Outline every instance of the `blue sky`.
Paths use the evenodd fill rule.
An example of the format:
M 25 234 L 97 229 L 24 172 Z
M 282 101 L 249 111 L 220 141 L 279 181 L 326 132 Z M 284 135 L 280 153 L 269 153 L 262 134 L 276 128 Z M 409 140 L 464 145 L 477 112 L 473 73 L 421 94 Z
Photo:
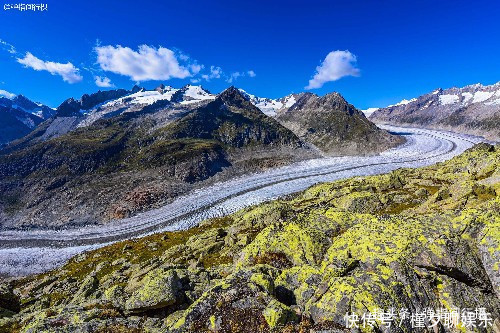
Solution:
M 324 1 L 214 1 L 66 1 L 44 0 L 48 5 L 47 12 L 22 12 L 0 8 L 0 89 L 25 96 L 55 107 L 68 97 L 79 98 L 82 94 L 110 88 L 96 86 L 96 76 L 101 86 L 111 85 L 129 89 L 138 81 L 147 88 L 153 88 L 162 82 L 175 87 L 194 82 L 216 93 L 233 84 L 259 96 L 275 98 L 294 92 L 304 91 L 306 87 L 320 95 L 337 90 L 351 103 L 360 108 L 384 106 L 428 92 L 439 87 L 463 86 L 474 83 L 492 84 L 500 80 L 500 1 L 394 1 L 378 0 Z

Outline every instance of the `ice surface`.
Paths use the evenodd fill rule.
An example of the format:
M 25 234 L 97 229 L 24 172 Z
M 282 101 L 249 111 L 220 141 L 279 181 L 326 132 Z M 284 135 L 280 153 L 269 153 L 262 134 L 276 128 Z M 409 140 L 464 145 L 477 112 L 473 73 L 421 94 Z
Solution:
M 368 117 L 380 108 L 372 107 L 372 108 L 364 109 L 366 110 L 360 110 L 366 115 L 364 116 Z
M 477 103 L 485 101 L 491 97 L 493 96 L 494 92 L 482 91 L 478 91 L 474 93 L 473 103 Z
M 455 95 L 446 94 L 444 95 L 440 95 L 439 98 L 441 104 L 443 105 L 454 104 L 458 102 L 459 100 L 459 96 Z

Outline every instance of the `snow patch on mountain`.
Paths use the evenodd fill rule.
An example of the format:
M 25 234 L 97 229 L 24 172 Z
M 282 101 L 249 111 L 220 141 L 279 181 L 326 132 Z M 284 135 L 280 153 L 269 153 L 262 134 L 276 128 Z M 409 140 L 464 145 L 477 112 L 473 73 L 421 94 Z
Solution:
M 16 119 L 23 123 L 25 125 L 29 128 L 31 129 L 35 128 L 37 124 L 36 125 L 32 118 L 26 117 L 16 117 Z
M 189 85 L 184 88 L 185 89 L 183 101 L 179 102 L 182 104 L 189 104 L 196 103 L 200 101 L 211 100 L 215 99 L 216 97 L 215 95 L 211 94 L 200 86 L 195 86 Z
M 479 103 L 487 100 L 491 97 L 493 96 L 494 92 L 484 91 L 478 91 L 474 94 L 473 103 Z
M 390 105 L 388 107 L 398 106 L 402 105 L 406 105 L 415 101 L 416 101 L 416 98 L 412 98 L 414 99 L 406 100 L 408 99 L 403 99 L 403 100 L 396 104 Z
M 273 117 L 276 115 L 276 111 L 283 107 L 283 103 L 276 99 L 265 98 L 256 96 L 248 93 L 242 89 L 238 89 L 243 95 L 248 100 L 258 108 L 264 113 L 269 116 Z
M 454 104 L 458 102 L 460 98 L 456 95 L 450 95 L 446 94 L 448 95 L 440 95 L 439 98 L 441 104 L 443 105 Z
M 373 108 L 364 109 L 366 110 L 360 110 L 366 115 L 364 116 L 368 117 L 373 113 L 379 109 L 380 108 L 371 107 Z
M 258 108 L 265 114 L 271 117 L 275 117 L 279 111 L 282 111 L 288 109 L 294 105 L 297 101 L 299 95 L 295 94 L 291 94 L 284 97 L 278 99 L 274 99 L 262 97 L 259 97 L 249 93 L 242 89 L 238 89 L 244 96 L 248 100 Z
M 186 107 L 192 104 L 214 100 L 217 96 L 212 94 L 201 86 L 187 85 L 179 89 L 162 85 L 152 90 L 147 90 L 143 88 L 136 92 L 98 105 L 89 110 L 84 111 L 85 117 L 78 125 L 78 127 L 84 127 L 90 125 L 99 119 L 123 113 L 142 111 L 145 106 L 152 105 L 157 102 L 163 101 L 170 102 L 174 105 L 183 105 Z M 159 107 L 166 107 L 165 104 Z
M 474 95 L 471 93 L 467 92 L 463 92 L 462 95 L 463 99 L 462 103 L 465 104 L 466 104 L 472 99 Z

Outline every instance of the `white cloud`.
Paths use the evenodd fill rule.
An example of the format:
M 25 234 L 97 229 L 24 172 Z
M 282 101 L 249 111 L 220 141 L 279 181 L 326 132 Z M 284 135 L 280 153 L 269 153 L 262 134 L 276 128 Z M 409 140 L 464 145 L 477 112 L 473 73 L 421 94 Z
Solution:
M 198 74 L 204 67 L 204 65 L 200 65 L 196 63 L 189 65 L 190 70 L 191 68 L 191 73 L 194 75 Z
M 190 80 L 192 84 L 193 82 L 195 84 L 200 82 L 202 80 L 200 79 L 192 79 Z
M 107 46 L 98 46 L 94 48 L 97 53 L 97 62 L 103 70 L 123 75 L 128 76 L 135 81 L 160 80 L 167 80 L 171 78 L 178 78 L 182 79 L 191 76 L 201 69 L 196 64 L 190 66 L 191 71 L 184 66 L 180 65 L 175 53 L 171 50 L 163 47 L 156 48 L 146 45 L 140 45 L 137 52 L 128 47 L 123 47 L 119 45 L 115 46 Z M 182 56 L 180 58 L 187 58 Z
M 2 96 L 7 98 L 10 99 L 14 98 L 16 95 L 4 90 L 0 90 L 0 97 Z
M 238 77 L 243 76 L 243 74 L 239 72 L 233 72 L 233 74 L 232 72 L 227 80 L 228 83 L 231 83 L 237 79 Z
M 96 76 L 94 77 L 95 81 L 95 84 L 99 87 L 115 87 L 114 84 L 111 83 L 111 81 L 108 77 L 104 77 Z
M 252 78 L 256 76 L 256 73 L 252 70 L 250 70 L 246 72 L 234 72 L 229 75 L 226 80 L 228 83 L 232 83 L 232 82 L 237 80 L 239 77 L 243 77 L 247 76 Z
M 214 66 L 210 66 L 210 74 L 204 74 L 200 76 L 204 79 L 204 80 L 209 81 L 212 79 L 219 79 L 223 73 L 221 68 L 219 67 Z
M 188 61 L 190 59 L 189 56 L 186 55 L 181 52 L 180 51 L 178 56 L 180 60 L 184 61 Z
M 343 77 L 348 76 L 360 76 L 360 70 L 356 66 L 356 56 L 347 50 L 345 51 L 337 50 L 329 53 L 321 64 L 321 65 L 316 68 L 316 72 L 313 78 L 309 82 L 305 89 L 313 89 L 322 87 L 324 83 L 338 80 Z
M 70 83 L 74 83 L 82 81 L 83 77 L 79 73 L 79 69 L 75 67 L 72 63 L 68 62 L 66 64 L 48 61 L 44 61 L 38 58 L 29 52 L 27 52 L 24 58 L 17 58 L 17 61 L 25 66 L 33 69 L 37 71 L 47 71 L 53 75 L 58 75 L 62 77 L 64 81 Z
M 0 39 L 0 43 L 4 49 L 5 49 L 11 54 L 16 54 L 17 52 L 14 46 L 13 45 L 6 42 Z

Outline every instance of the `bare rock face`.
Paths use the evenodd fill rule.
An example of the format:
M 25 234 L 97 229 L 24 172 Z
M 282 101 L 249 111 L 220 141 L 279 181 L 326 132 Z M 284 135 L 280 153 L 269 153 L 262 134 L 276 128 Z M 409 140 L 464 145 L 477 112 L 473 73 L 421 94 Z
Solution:
M 338 93 L 331 93 L 321 97 L 307 92 L 301 96 L 291 107 L 278 113 L 276 119 L 286 127 L 290 129 L 305 141 L 311 143 L 328 155 L 344 155 L 373 154 L 395 146 L 402 143 L 402 139 L 380 129 L 365 117 L 363 113 L 350 104 Z
M 410 100 L 405 100 L 397 104 L 376 110 L 369 118 L 375 122 L 441 129 L 482 136 L 494 141 L 500 141 L 500 82 L 486 87 L 480 84 L 470 85 L 462 88 L 438 89 L 432 92 Z

